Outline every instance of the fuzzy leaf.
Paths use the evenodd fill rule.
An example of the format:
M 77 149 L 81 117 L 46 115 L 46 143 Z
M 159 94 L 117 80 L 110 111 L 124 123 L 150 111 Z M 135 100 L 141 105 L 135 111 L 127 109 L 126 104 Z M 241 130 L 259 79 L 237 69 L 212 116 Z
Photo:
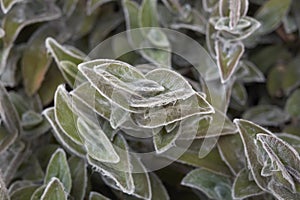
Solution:
M 60 181 L 60 180 L 54 177 L 54 178 L 51 179 L 44 191 L 43 195 L 41 196 L 41 200 L 51 200 L 56 199 L 63 200 L 67 200 L 67 196 L 64 190 L 64 186 L 63 185 Z
M 88 0 L 87 3 L 87 14 L 89 15 L 94 12 L 97 8 L 104 4 L 115 0 Z
M 71 191 L 72 183 L 71 175 L 70 173 L 70 169 L 66 159 L 66 155 L 64 151 L 60 148 L 56 150 L 52 156 L 48 164 L 45 177 L 45 184 L 47 184 L 53 180 L 51 179 L 55 177 L 58 178 L 63 185 L 65 189 L 68 193 Z
M 55 112 L 55 116 L 57 123 L 64 132 L 71 140 L 80 145 L 82 143 L 81 139 L 78 134 L 78 129 L 77 131 L 76 125 L 78 117 L 77 113 L 74 112 L 74 106 L 71 98 L 66 90 L 63 85 L 60 85 L 57 89 L 55 95 L 55 108 L 54 106 Z
M 201 191 L 206 194 L 209 198 L 213 199 L 224 200 L 228 200 L 232 199 L 231 194 L 231 184 L 229 179 L 223 176 L 215 174 L 207 170 L 203 169 L 195 169 L 187 174 L 183 179 L 181 183 L 183 185 L 200 190 Z
M 3 200 L 9 200 L 9 197 L 7 189 L 5 184 L 2 178 L 2 174 L 0 171 L 0 199 Z
M 259 34 L 266 34 L 271 32 L 277 28 L 280 24 L 283 18 L 286 14 L 288 11 L 292 1 L 290 0 L 280 1 L 282 0 L 272 0 L 265 2 L 255 14 L 255 18 L 260 21 L 262 25 L 260 29 L 258 31 Z
M 23 1 L 25 0 L 2 0 L 0 1 L 1 7 L 1 8 L 4 14 L 6 14 L 14 5 L 15 4 Z
M 60 128 L 55 120 L 54 111 L 53 107 L 48 109 L 46 109 L 43 113 L 51 125 L 53 129 L 53 134 L 59 143 L 69 151 L 73 154 L 74 154 L 80 157 L 85 157 L 86 151 L 82 145 L 76 143 L 67 136 Z
M 249 179 L 249 175 L 247 170 L 246 169 L 242 169 L 237 175 L 234 181 L 232 188 L 232 195 L 234 199 L 242 199 L 247 198 L 252 196 L 256 196 L 262 194 L 263 192 L 256 184 L 253 180 L 251 182 Z
M 288 99 L 285 106 L 285 111 L 291 115 L 293 117 L 300 118 L 300 89 L 297 90 L 296 89 Z
M 62 74 L 69 85 L 74 88 L 75 86 L 80 84 L 86 81 L 86 80 L 82 74 L 79 71 L 76 65 L 72 62 L 65 60 L 63 62 L 62 60 L 59 64 Z
M 27 200 L 31 198 L 31 196 L 38 187 L 39 186 L 34 185 L 32 186 L 26 186 L 18 189 L 11 193 L 10 198 L 12 200 Z
M 243 84 L 239 83 L 240 82 L 235 82 L 232 89 L 232 98 L 241 105 L 245 105 L 247 101 L 248 97 L 248 95 L 246 89 Z
M 223 83 L 229 80 L 230 78 L 233 74 L 244 51 L 244 45 L 240 42 L 228 43 L 224 43 L 226 42 L 221 40 L 215 42 L 215 49 L 217 58 L 217 62 L 221 79 Z
M 133 178 L 131 172 L 130 160 L 128 152 L 128 147 L 125 139 L 120 135 L 116 135 L 113 142 L 113 145 L 115 145 L 116 149 L 115 149 L 121 160 L 117 163 L 110 163 L 100 162 L 88 156 L 87 159 L 90 165 L 94 167 L 96 171 L 100 172 L 102 175 L 106 176 L 114 181 L 117 187 L 121 189 L 124 193 L 132 194 L 135 188 L 133 181 Z
M 273 135 L 272 133 L 265 129 L 249 121 L 240 119 L 235 119 L 234 122 L 238 128 L 239 129 L 239 133 L 241 137 L 243 142 L 245 155 L 247 159 L 247 162 L 254 179 L 256 183 L 262 190 L 266 190 L 269 180 L 269 178 L 261 176 L 261 172 L 263 168 L 263 165 L 260 160 L 262 156 L 257 146 L 255 141 L 256 139 L 256 135 L 259 133 L 263 133 L 269 135 Z
M 83 200 L 84 199 L 87 185 L 87 166 L 85 162 L 81 159 L 77 157 L 73 156 L 68 159 L 68 164 L 69 164 L 72 182 L 72 186 L 70 194 L 72 196 L 79 200 Z
M 265 80 L 265 78 L 263 74 L 255 65 L 255 64 L 249 61 L 245 60 L 239 62 L 240 66 L 236 73 L 236 78 L 242 82 L 246 83 L 251 82 L 264 82 Z
M 116 163 L 120 162 L 120 158 L 114 149 L 113 145 L 112 144 L 100 127 L 96 126 L 84 121 L 82 118 L 78 118 L 77 125 L 78 129 L 84 145 L 87 150 L 88 155 L 93 159 L 102 162 L 112 163 Z
M 218 143 L 218 149 L 221 156 L 224 161 L 228 166 L 234 174 L 238 174 L 240 170 L 246 166 L 246 160 L 245 155 L 241 153 L 243 150 L 243 144 L 238 134 L 234 134 L 234 135 L 223 136 L 219 138 Z M 230 148 L 234 146 L 234 149 Z
M 279 108 L 279 107 L 271 105 L 257 105 L 259 106 L 252 107 L 246 111 L 243 115 L 243 118 L 251 121 L 260 125 L 269 126 L 277 126 L 284 123 L 285 122 L 289 119 L 289 115 Z
M 106 197 L 99 193 L 95 192 L 91 191 L 93 192 L 90 192 L 89 196 L 89 200 L 110 200 L 110 199 Z

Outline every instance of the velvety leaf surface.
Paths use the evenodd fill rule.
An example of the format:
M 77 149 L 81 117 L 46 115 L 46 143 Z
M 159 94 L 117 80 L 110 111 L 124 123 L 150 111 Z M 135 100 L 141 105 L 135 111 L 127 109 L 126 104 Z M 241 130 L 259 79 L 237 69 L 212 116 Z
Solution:
M 63 185 L 57 178 L 52 178 L 45 189 L 43 195 L 41 196 L 41 200 L 51 200 L 55 199 L 66 200 L 67 198 L 67 196 L 64 190 L 64 186 Z
M 216 199 L 232 199 L 231 194 L 231 184 L 229 179 L 220 175 L 218 175 L 204 169 L 195 169 L 187 174 L 182 181 L 181 184 L 187 186 L 197 189 L 201 191 L 206 194 L 209 198 Z
M 69 165 L 68 165 L 65 152 L 61 149 L 57 149 L 52 156 L 47 167 L 45 178 L 45 184 L 50 184 L 50 182 L 54 179 L 51 179 L 55 177 L 60 180 L 60 181 L 63 185 L 64 189 L 65 190 L 69 193 L 71 190 L 72 185 L 72 181 L 70 171 Z

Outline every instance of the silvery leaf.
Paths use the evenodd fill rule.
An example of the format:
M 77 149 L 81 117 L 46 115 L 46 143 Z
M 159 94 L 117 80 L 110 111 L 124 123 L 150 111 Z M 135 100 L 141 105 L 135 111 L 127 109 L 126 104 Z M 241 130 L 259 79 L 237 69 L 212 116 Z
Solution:
M 112 144 L 107 137 L 105 133 L 103 133 L 103 132 L 99 126 L 93 125 L 86 122 L 81 118 L 78 118 L 77 122 L 77 126 L 79 131 L 80 136 L 83 142 L 83 144 L 87 150 L 88 156 L 92 157 L 91 158 L 100 162 L 115 163 L 119 163 L 120 159 Z
M 59 148 L 53 153 L 48 164 L 44 181 L 45 183 L 46 184 L 47 184 L 52 181 L 53 178 L 55 177 L 60 180 L 60 181 L 63 185 L 64 189 L 65 190 L 69 193 L 71 191 L 72 183 L 71 175 L 69 166 L 67 162 L 66 155 L 63 149 Z
M 41 200 L 50 200 L 54 199 L 67 200 L 67 195 L 64 190 L 63 184 L 60 181 L 60 180 L 54 177 L 54 178 L 51 179 L 44 191 L 44 192 L 41 197 Z

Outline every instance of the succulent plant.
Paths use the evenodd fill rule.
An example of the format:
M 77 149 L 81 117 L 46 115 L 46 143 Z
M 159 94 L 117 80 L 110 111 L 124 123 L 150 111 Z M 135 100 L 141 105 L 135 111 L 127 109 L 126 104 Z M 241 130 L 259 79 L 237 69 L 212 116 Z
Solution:
M 0 0 L 1 9 L 0 46 L 0 200 L 69 199 L 155 199 L 300 199 L 300 70 L 299 65 L 300 2 L 293 0 L 199 0 L 56 0 Z

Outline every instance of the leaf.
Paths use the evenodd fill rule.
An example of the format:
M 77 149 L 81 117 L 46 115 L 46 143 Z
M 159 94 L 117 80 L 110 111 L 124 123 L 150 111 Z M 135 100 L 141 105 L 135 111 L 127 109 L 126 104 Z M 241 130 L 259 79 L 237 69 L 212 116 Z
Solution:
M 56 90 L 59 85 L 65 82 L 65 81 L 57 67 L 52 63 L 46 74 L 46 75 L 42 84 L 38 91 L 38 95 L 40 96 L 43 106 L 48 105 L 53 101 L 54 95 Z
M 282 88 L 285 94 L 288 95 L 295 89 L 300 85 L 300 82 L 298 77 L 300 76 L 300 71 L 298 65 L 300 58 L 300 56 L 296 56 L 292 61 L 288 63 L 287 67 L 285 68 L 285 72 L 283 73 L 282 82 Z
M 244 85 L 239 82 L 235 82 L 232 88 L 232 98 L 241 105 L 245 105 L 247 101 L 248 97 L 248 95 L 245 87 L 244 86 Z
M 83 200 L 85 196 L 87 185 L 87 166 L 84 160 L 74 156 L 73 156 L 68 159 L 68 164 L 70 168 L 71 177 L 72 181 L 72 186 L 70 194 L 72 196 L 79 200 Z
M 244 147 L 244 149 L 245 155 L 247 159 L 247 163 L 249 167 L 254 179 L 256 183 L 262 190 L 266 191 L 267 186 L 269 181 L 269 178 L 261 176 L 261 172 L 263 168 L 263 163 L 261 163 L 262 157 L 261 152 L 259 151 L 255 141 L 256 139 L 256 135 L 259 133 L 264 133 L 269 135 L 273 135 L 271 132 L 249 121 L 241 119 L 235 119 L 234 122 L 238 128 L 240 136 L 241 136 Z
M 81 101 L 87 106 L 102 117 L 108 120 L 110 119 L 111 111 L 111 102 L 97 91 L 91 84 L 87 82 L 79 86 L 71 92 L 72 97 Z
M 94 12 L 97 8 L 104 4 L 115 0 L 88 0 L 87 3 L 87 14 L 89 15 Z
M 53 129 L 53 134 L 58 142 L 69 151 L 73 154 L 74 154 L 80 157 L 85 157 L 86 153 L 86 151 L 83 146 L 76 143 L 67 136 L 60 128 L 55 120 L 54 111 L 53 107 L 48 109 L 44 110 L 43 113 L 51 125 Z
M 131 172 L 130 157 L 129 159 L 128 147 L 126 141 L 120 134 L 116 135 L 114 139 L 113 144 L 116 148 L 115 149 L 117 153 L 121 160 L 117 163 L 110 163 L 100 162 L 96 160 L 95 160 L 89 156 L 87 157 L 88 163 L 94 167 L 96 171 L 100 172 L 102 175 L 107 177 L 108 178 L 113 180 L 118 188 L 119 188 L 124 192 L 128 194 L 132 194 L 134 191 L 135 187 L 133 182 L 133 178 Z
M 240 66 L 236 73 L 237 79 L 245 83 L 254 82 L 264 82 L 265 80 L 265 78 L 263 74 L 257 67 L 255 64 L 249 61 L 245 60 L 239 62 Z M 243 74 L 241 73 L 244 72 Z
M 224 200 L 227 199 L 232 199 L 231 194 L 231 184 L 229 179 L 220 175 L 215 174 L 207 170 L 203 169 L 195 169 L 187 174 L 183 179 L 181 183 L 182 185 L 197 189 L 201 191 L 209 197 L 209 198 L 214 199 Z
M 151 172 L 153 173 L 149 173 L 149 176 L 151 185 L 152 195 L 152 199 L 169 200 L 170 198 L 166 189 L 161 181 L 155 173 Z
M 77 126 L 84 145 L 87 150 L 89 157 L 100 162 L 115 163 L 116 163 L 120 162 L 120 158 L 117 153 L 112 144 L 100 127 L 96 126 L 84 121 L 81 117 L 79 117 L 77 122 Z
M 13 44 L 19 33 L 25 26 L 35 23 L 52 20 L 59 18 L 61 14 L 59 8 L 53 4 L 48 2 L 40 1 L 36 1 L 32 2 L 20 3 L 13 7 L 10 11 L 4 18 L 2 22 L 2 27 L 6 34 L 4 35 L 3 40 L 4 48 L 1 53 L 0 64 L 0 73 L 1 73 L 6 63 L 7 57 Z M 47 12 L 44 12 L 46 8 Z
M 284 76 L 283 75 L 285 72 L 280 66 L 279 67 L 275 67 L 270 70 L 267 77 L 267 84 L 266 84 L 268 92 L 271 96 L 277 97 L 281 97 L 283 96 L 282 91 L 282 80 Z
M 63 185 L 63 186 L 68 193 L 71 191 L 72 183 L 72 182 L 69 165 L 68 165 L 65 152 L 64 153 L 63 149 L 59 148 L 53 153 L 47 167 L 45 178 L 44 180 L 45 184 L 49 184 L 52 180 L 55 177 L 60 180 L 60 181 Z
M 209 114 L 214 113 L 214 108 L 202 97 L 197 93 L 191 96 L 184 100 L 180 99 L 169 104 L 157 107 L 150 108 L 144 113 L 138 114 L 140 113 L 133 113 L 132 116 L 133 120 L 141 127 L 148 128 L 156 128 L 165 125 L 193 116 L 198 115 Z M 177 98 L 177 95 L 174 97 Z M 164 104 L 166 103 L 162 102 Z
M 294 180 L 299 183 L 300 183 L 300 158 L 298 152 L 287 143 L 275 136 L 272 136 L 264 134 L 258 134 L 256 139 L 261 142 L 264 149 L 268 154 L 272 162 L 275 162 L 276 164 L 277 171 L 281 172 L 283 177 L 289 184 L 291 184 L 286 187 L 291 187 L 292 191 L 292 192 L 296 192 L 295 184 Z
M 3 85 L 0 82 L 0 110 L 1 122 L 2 120 L 4 126 L 1 125 L 0 128 L 1 141 L 0 144 L 0 152 L 4 151 L 5 150 L 14 142 L 21 130 L 20 120 L 15 108 L 10 100 L 7 92 Z
M 78 114 L 75 112 L 73 103 L 71 98 L 66 90 L 63 85 L 60 85 L 57 89 L 55 95 L 54 100 L 55 98 L 55 108 L 54 106 L 55 114 L 55 118 L 59 126 L 70 139 L 74 142 L 80 145 L 82 142 L 77 129 L 76 122 L 77 124 Z
M 282 110 L 278 107 L 273 105 L 259 105 L 250 108 L 243 114 L 243 118 L 251 121 L 260 125 L 269 126 L 277 126 L 280 124 L 282 124 L 288 120 L 289 120 L 289 115 Z
M 279 0 L 269 0 L 262 5 L 257 12 L 256 12 L 254 17 L 261 22 L 262 26 L 261 27 L 258 31 L 259 34 L 267 34 L 271 32 L 277 28 L 280 24 L 283 18 L 286 14 L 288 11 L 292 1 L 290 0 L 283 1 Z
M 60 181 L 60 180 L 54 177 L 55 178 L 52 178 L 45 189 L 45 190 L 41 198 L 41 200 L 51 200 L 56 199 L 63 200 L 67 200 L 67 196 L 64 190 L 63 184 Z
M 148 27 L 157 27 L 159 23 L 158 22 L 157 5 L 157 0 L 143 0 L 139 13 L 139 23 L 141 28 Z
M 0 199 L 3 200 L 9 200 L 9 197 L 7 189 L 5 184 L 2 178 L 2 174 L 0 171 Z
M 226 176 L 230 176 L 232 175 L 229 168 L 227 166 L 223 161 L 217 149 L 213 148 L 204 158 L 199 158 L 199 150 L 202 145 L 203 141 L 204 140 L 195 140 L 188 149 L 186 148 L 181 147 L 177 144 L 162 154 L 160 155 L 162 156 L 180 163 L 193 166 L 195 167 L 199 167 L 212 171 L 212 172 Z
M 14 4 L 24 1 L 22 0 L 1 0 L 0 3 L 1 4 L 1 8 L 4 14 L 6 14 L 14 5 Z
M 215 43 L 215 48 L 217 59 L 217 63 L 219 70 L 219 71 L 221 78 L 222 83 L 224 83 L 228 81 L 235 71 L 239 61 L 244 52 L 244 46 L 241 42 L 237 42 L 231 43 L 220 40 L 218 42 L 218 39 Z
M 48 24 L 43 26 L 35 32 L 30 38 L 27 44 L 28 46 L 24 52 L 21 60 L 22 70 L 23 83 L 27 94 L 30 95 L 34 94 L 40 87 L 44 79 L 44 77 L 51 64 L 51 59 L 48 53 L 44 43 L 45 39 L 50 36 L 54 36 L 58 35 L 59 31 L 63 25 L 58 23 L 56 24 L 53 23 L 49 25 Z
M 30 200 L 40 200 L 46 188 L 46 185 L 43 185 L 41 186 L 35 190 L 33 194 L 31 196 Z
M 21 123 L 23 128 L 25 129 L 29 129 L 34 127 L 40 124 L 41 122 L 42 124 L 43 119 L 41 115 L 31 110 L 29 110 L 23 114 L 22 117 L 22 121 Z
M 263 192 L 256 184 L 253 180 L 249 180 L 249 175 L 247 170 L 246 169 L 242 169 L 237 175 L 234 181 L 232 188 L 232 195 L 234 199 L 242 199 L 250 197 L 259 195 L 263 193 Z
M 275 135 L 289 144 L 296 150 L 298 151 L 296 152 L 300 152 L 300 138 L 299 136 L 287 133 L 279 133 L 281 134 L 277 134 Z
M 91 192 L 90 192 L 89 196 L 89 200 L 108 200 L 110 199 L 106 197 L 99 193 L 93 191 Z
M 77 66 L 73 63 L 69 61 L 61 61 L 59 65 L 60 65 L 60 67 L 62 74 L 69 85 L 73 88 L 77 85 L 79 85 L 87 80 L 83 77 L 83 76 L 79 71 L 77 68 Z
M 300 118 L 299 101 L 300 103 L 300 89 L 297 90 L 296 89 L 288 99 L 285 106 L 285 111 L 291 115 L 293 117 L 295 117 Z
M 154 81 L 166 89 L 159 94 L 153 97 L 151 97 L 144 99 L 133 99 L 131 106 L 136 107 L 151 107 L 164 105 L 172 102 L 179 99 L 185 99 L 195 94 L 195 92 L 187 81 L 179 74 L 173 71 L 166 69 L 156 69 L 146 74 L 146 78 L 150 80 Z
M 130 158 L 131 163 L 132 167 L 132 176 L 135 188 L 132 194 L 130 194 L 130 197 L 136 197 L 140 199 L 146 199 L 144 200 L 150 199 L 148 200 L 153 199 L 152 194 L 151 184 L 148 172 L 147 171 L 147 170 L 141 161 L 136 155 L 132 154 Z M 108 180 L 104 179 L 105 182 L 112 187 L 117 190 L 121 190 L 109 181 L 111 180 Z
M 39 186 L 34 185 L 32 186 L 27 186 L 20 188 L 16 190 L 10 194 L 10 199 L 13 200 L 26 200 L 30 199 L 31 196 L 38 187 Z
M 246 159 L 244 154 L 242 153 L 243 149 L 243 144 L 239 135 L 238 134 L 234 134 L 234 135 L 223 136 L 219 138 L 218 143 L 218 149 L 223 161 L 224 161 L 234 174 L 238 174 L 240 170 L 246 166 Z M 234 147 L 233 149 L 231 148 Z
M 273 180 L 271 180 L 268 186 L 269 189 L 272 194 L 278 199 L 283 199 L 281 200 L 288 199 L 299 199 L 300 197 L 299 193 L 293 193 L 289 190 L 281 185 L 277 183 Z
M 59 66 L 60 62 L 65 60 L 73 63 L 77 65 L 83 62 L 85 57 L 84 53 L 73 47 L 71 47 L 67 48 L 58 43 L 56 40 L 50 37 L 48 37 L 45 42 L 46 47 L 47 49 L 51 54 L 58 66 Z

